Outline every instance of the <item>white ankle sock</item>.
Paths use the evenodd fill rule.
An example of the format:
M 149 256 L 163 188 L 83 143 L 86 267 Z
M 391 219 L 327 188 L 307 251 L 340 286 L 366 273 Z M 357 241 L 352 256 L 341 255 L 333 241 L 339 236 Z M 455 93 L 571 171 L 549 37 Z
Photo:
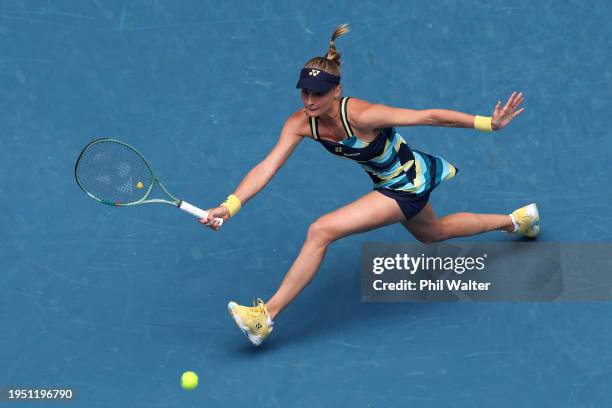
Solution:
M 514 228 L 513 233 L 518 231 L 519 229 L 519 227 L 517 223 L 516 222 L 515 218 L 513 214 L 509 214 L 511 218 L 512 222 L 514 226 Z

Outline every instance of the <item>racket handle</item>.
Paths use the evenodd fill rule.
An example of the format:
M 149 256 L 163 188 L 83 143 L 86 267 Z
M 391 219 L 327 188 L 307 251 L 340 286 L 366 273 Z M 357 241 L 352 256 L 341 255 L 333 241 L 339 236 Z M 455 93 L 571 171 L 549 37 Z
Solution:
M 207 219 L 208 217 L 208 212 L 190 204 L 182 200 L 178 207 L 182 210 L 190 214 L 199 218 L 202 218 Z M 224 223 L 222 218 L 215 218 L 215 220 L 219 223 L 219 227 L 220 226 Z

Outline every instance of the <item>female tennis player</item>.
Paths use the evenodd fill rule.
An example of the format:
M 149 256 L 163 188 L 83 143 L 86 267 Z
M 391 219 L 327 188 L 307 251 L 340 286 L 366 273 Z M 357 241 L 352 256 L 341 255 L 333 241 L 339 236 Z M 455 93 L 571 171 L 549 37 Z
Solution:
M 520 208 L 507 215 L 495 214 L 457 213 L 438 218 L 428 201 L 430 193 L 438 184 L 455 176 L 457 169 L 442 157 L 430 155 L 410 148 L 394 127 L 399 126 L 435 126 L 473 128 L 483 131 L 500 131 L 524 110 L 517 108 L 523 100 L 522 93 L 513 92 L 503 108 L 498 100 L 491 118 L 442 109 L 411 110 L 371 103 L 357 98 L 342 97 L 342 87 L 340 83 L 340 55 L 335 46 L 335 39 L 349 31 L 346 23 L 336 29 L 325 57 L 316 57 L 309 60 L 301 71 L 296 88 L 300 88 L 303 107 L 291 114 L 285 123 L 277 143 L 264 160 L 252 168 L 233 193 L 217 208 L 209 209 L 209 217 L 199 221 L 215 230 L 220 227 L 211 221 L 217 216 L 226 220 L 235 215 L 242 206 L 265 186 L 304 138 L 312 138 L 334 155 L 356 161 L 370 176 L 374 184 L 373 191 L 345 206 L 322 216 L 310 225 L 302 249 L 274 295 L 265 303 L 259 298 L 253 307 L 246 307 L 230 301 L 228 308 L 235 321 L 253 344 L 259 345 L 272 330 L 275 318 L 293 300 L 315 275 L 330 244 L 343 237 L 400 222 L 415 238 L 424 243 L 430 243 L 497 230 L 534 237 L 539 233 L 539 216 L 535 203 Z

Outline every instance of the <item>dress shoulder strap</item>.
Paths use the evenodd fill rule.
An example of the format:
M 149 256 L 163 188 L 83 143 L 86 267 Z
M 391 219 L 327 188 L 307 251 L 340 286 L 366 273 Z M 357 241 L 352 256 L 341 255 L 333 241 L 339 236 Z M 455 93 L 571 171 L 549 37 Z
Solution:
M 354 136 L 354 134 L 350 125 L 348 118 L 347 107 L 348 101 L 351 97 L 343 97 L 340 104 L 340 112 L 344 129 L 347 134 L 349 138 L 353 136 Z
M 313 137 L 315 140 L 319 140 L 318 128 L 318 124 L 316 120 L 316 117 L 310 117 L 309 120 L 309 122 L 311 130 Z

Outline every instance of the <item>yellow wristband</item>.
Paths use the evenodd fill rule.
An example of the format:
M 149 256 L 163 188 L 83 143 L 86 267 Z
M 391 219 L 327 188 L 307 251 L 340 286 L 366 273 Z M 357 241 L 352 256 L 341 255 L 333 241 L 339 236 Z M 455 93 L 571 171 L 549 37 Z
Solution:
M 227 208 L 231 217 L 235 215 L 241 208 L 241 203 L 237 196 L 233 195 L 229 195 L 226 199 L 221 205 Z
M 481 131 L 490 132 L 493 130 L 492 127 L 492 117 L 475 116 L 474 123 L 474 128 Z

